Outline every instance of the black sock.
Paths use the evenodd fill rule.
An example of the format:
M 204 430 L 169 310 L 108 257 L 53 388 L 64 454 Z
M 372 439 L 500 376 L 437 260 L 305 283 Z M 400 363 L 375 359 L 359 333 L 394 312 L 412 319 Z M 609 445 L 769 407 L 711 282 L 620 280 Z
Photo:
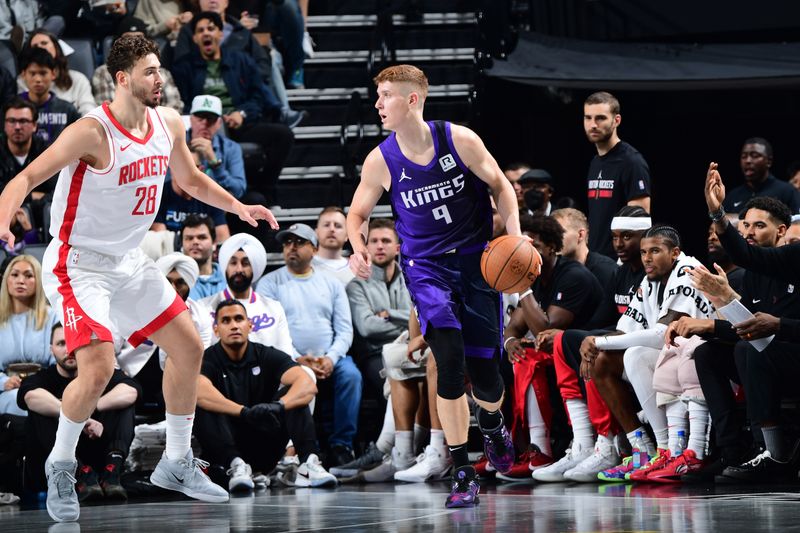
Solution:
M 491 412 L 481 408 L 478 411 L 477 421 L 480 428 L 483 433 L 492 433 L 501 427 L 504 423 L 502 412 L 499 410 Z
M 122 453 L 118 451 L 112 451 L 107 454 L 106 465 L 113 465 L 116 471 L 120 474 L 122 470 L 124 461 L 124 457 Z
M 448 446 L 452 460 L 453 460 L 454 468 L 458 468 L 470 464 L 468 456 L 467 447 L 467 442 L 459 445 L 453 446 Z

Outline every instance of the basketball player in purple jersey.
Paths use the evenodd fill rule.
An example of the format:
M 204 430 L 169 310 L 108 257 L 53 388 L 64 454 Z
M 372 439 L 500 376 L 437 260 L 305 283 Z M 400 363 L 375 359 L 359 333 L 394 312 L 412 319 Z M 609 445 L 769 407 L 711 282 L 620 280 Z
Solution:
M 469 413 L 465 389 L 465 366 L 472 385 L 472 393 L 478 405 L 477 420 L 484 437 L 485 454 L 499 472 L 509 471 L 515 459 L 513 445 L 500 412 L 504 387 L 498 369 L 502 335 L 501 296 L 487 285 L 480 272 L 480 256 L 492 233 L 491 191 L 509 235 L 521 236 L 515 192 L 477 134 L 467 128 L 444 122 L 424 122 L 423 109 L 429 83 L 423 71 L 411 65 L 399 65 L 382 70 L 374 80 L 379 91 L 376 105 L 384 128 L 394 132 L 367 156 L 347 219 L 348 236 L 354 251 L 350 261 L 353 272 L 364 280 L 370 276 L 372 262 L 366 247 L 366 222 L 383 192 L 389 190 L 401 244 L 401 265 L 426 341 L 433 351 L 438 367 L 438 410 L 454 464 L 452 488 L 446 507 L 465 507 L 477 504 L 479 489 L 474 468 L 469 463 L 466 449 Z

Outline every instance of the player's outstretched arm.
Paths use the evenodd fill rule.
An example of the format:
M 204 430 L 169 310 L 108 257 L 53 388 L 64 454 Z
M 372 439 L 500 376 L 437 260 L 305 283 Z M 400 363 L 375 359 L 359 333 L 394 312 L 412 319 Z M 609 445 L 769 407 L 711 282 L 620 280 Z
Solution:
M 390 177 L 389 172 L 379 148 L 375 148 L 368 155 L 362 167 L 361 180 L 356 190 L 347 215 L 346 226 L 348 237 L 353 250 L 350 260 L 350 267 L 354 274 L 363 279 L 368 279 L 371 272 L 371 261 L 366 246 L 367 225 L 371 213 L 381 196 L 384 190 L 388 190 L 390 183 Z
M 270 210 L 263 206 L 242 204 L 211 178 L 197 168 L 186 143 L 185 130 L 182 120 L 175 110 L 161 107 L 160 111 L 165 117 L 169 128 L 174 140 L 172 152 L 170 158 L 170 168 L 172 172 L 172 179 L 176 179 L 179 186 L 193 197 L 207 204 L 237 215 L 244 221 L 256 227 L 258 220 L 266 220 L 273 229 L 278 229 L 278 223 Z
M 500 215 L 505 220 L 505 226 L 509 235 L 521 235 L 517 202 L 515 193 L 512 186 L 499 167 L 496 161 L 486 148 L 483 142 L 477 134 L 468 128 L 456 125 L 451 126 L 453 142 L 460 158 L 473 173 L 490 187 Z
M 87 119 L 78 121 L 67 127 L 55 141 L 38 157 L 8 183 L 0 196 L 0 239 L 7 241 L 11 247 L 14 243 L 14 238 L 9 229 L 12 218 L 24 200 L 34 188 L 77 159 L 81 159 L 93 166 L 98 166 L 98 158 L 102 158 L 101 148 L 105 143 L 101 125 L 95 120 Z

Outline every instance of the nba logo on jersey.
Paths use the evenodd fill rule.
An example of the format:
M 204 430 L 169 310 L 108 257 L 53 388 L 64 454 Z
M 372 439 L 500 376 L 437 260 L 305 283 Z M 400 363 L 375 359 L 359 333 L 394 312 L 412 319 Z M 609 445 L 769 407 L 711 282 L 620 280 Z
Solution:
M 645 189 L 645 185 L 643 180 L 639 180 L 638 183 L 640 189 L 643 190 Z
M 443 171 L 447 171 L 455 167 L 456 163 L 452 155 L 453 154 L 447 154 L 442 157 L 438 160 Z

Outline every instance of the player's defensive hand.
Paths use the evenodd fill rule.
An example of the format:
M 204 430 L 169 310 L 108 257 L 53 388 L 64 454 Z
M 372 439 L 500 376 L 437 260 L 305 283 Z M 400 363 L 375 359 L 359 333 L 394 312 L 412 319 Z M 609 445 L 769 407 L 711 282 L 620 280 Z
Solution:
M 240 219 L 255 227 L 258 225 L 258 220 L 266 220 L 272 229 L 275 230 L 279 229 L 278 223 L 272 212 L 265 207 L 260 205 L 240 204 L 239 210 L 236 213 Z
M 277 429 L 280 425 L 280 419 L 281 415 L 284 411 L 284 406 L 279 402 L 269 402 L 256 404 L 250 407 L 244 406 L 241 411 L 240 417 L 253 426 L 265 430 Z
M 371 274 L 371 258 L 369 253 L 365 250 L 361 251 L 357 251 L 352 254 L 349 259 L 349 266 L 354 275 L 361 279 L 368 280 Z

